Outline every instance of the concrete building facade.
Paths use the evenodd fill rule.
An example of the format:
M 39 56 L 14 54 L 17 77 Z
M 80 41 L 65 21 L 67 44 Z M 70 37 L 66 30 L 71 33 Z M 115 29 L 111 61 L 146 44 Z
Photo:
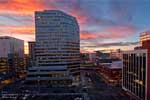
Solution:
M 24 75 L 25 68 L 24 61 L 24 41 L 13 37 L 5 36 L 1 36 L 0 39 L 0 75 L 1 79 L 0 80 L 2 83 L 2 85 L 9 84 L 7 83 L 15 80 L 15 79 L 20 78 Z
M 0 48 L 1 46 L 0 51 L 0 59 L 2 57 L 6 58 L 5 57 L 7 58 L 8 56 L 8 54 L 18 54 L 19 57 L 23 57 L 24 55 L 24 41 L 19 39 L 17 39 L 13 37 L 5 36 L 1 36 L 0 39 Z

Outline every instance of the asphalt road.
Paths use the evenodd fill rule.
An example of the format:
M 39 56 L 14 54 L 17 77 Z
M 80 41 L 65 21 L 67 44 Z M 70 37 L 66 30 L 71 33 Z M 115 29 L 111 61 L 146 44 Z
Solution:
M 81 77 L 84 77 L 85 81 L 84 79 L 84 87 L 88 88 L 87 89 L 87 92 L 90 98 L 90 100 L 128 100 L 128 98 L 122 94 L 122 91 L 121 87 L 116 87 L 108 85 L 95 73 L 97 72 L 89 72 L 91 73 L 85 72 L 89 74 L 88 75 L 86 74 L 82 74 L 85 75 Z

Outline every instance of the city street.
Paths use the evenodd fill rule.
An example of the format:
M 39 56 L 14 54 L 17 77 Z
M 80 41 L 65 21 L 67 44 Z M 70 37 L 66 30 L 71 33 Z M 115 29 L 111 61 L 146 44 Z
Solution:
M 88 94 L 90 98 L 90 100 L 128 100 L 128 98 L 127 97 L 123 95 L 121 87 L 114 87 L 106 84 L 96 73 L 97 72 L 92 71 L 94 72 L 83 71 L 81 75 L 83 78 L 84 76 L 83 86 L 84 84 L 83 88 L 87 90 L 86 91 Z

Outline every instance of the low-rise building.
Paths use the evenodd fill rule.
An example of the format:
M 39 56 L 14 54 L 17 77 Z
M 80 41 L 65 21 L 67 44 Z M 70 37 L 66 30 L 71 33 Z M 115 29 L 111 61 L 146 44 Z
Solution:
M 114 61 L 110 63 L 99 63 L 98 68 L 99 66 L 99 68 L 98 72 L 100 76 L 104 79 L 104 81 L 110 85 L 116 86 L 117 85 L 121 85 L 122 77 L 122 61 Z
M 96 60 L 96 53 L 89 53 L 89 61 L 91 62 L 95 62 Z

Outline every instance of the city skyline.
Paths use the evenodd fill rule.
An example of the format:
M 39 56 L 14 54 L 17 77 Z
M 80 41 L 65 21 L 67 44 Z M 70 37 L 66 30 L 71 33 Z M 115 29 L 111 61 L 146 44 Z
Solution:
M 78 22 L 79 22 L 80 26 L 81 51 L 85 52 L 89 51 L 93 51 L 107 48 L 108 49 L 117 49 L 115 48 L 131 49 L 135 46 L 139 44 L 139 33 L 143 32 L 148 30 L 150 26 L 150 20 L 147 19 L 150 18 L 150 14 L 148 10 L 150 9 L 150 4 L 149 6 L 150 1 L 146 0 L 131 0 L 133 1 L 128 0 L 124 1 L 114 0 L 75 0 L 77 1 L 71 0 L 41 0 L 20 0 L 1 0 L 0 3 L 0 26 L 1 24 L 0 31 L 1 32 L 0 36 L 10 36 L 25 40 L 25 42 L 35 40 L 34 21 L 34 11 L 41 10 L 41 11 L 45 9 L 52 10 L 56 9 L 57 10 L 61 10 L 77 18 Z M 24 45 L 27 46 L 27 44 Z

